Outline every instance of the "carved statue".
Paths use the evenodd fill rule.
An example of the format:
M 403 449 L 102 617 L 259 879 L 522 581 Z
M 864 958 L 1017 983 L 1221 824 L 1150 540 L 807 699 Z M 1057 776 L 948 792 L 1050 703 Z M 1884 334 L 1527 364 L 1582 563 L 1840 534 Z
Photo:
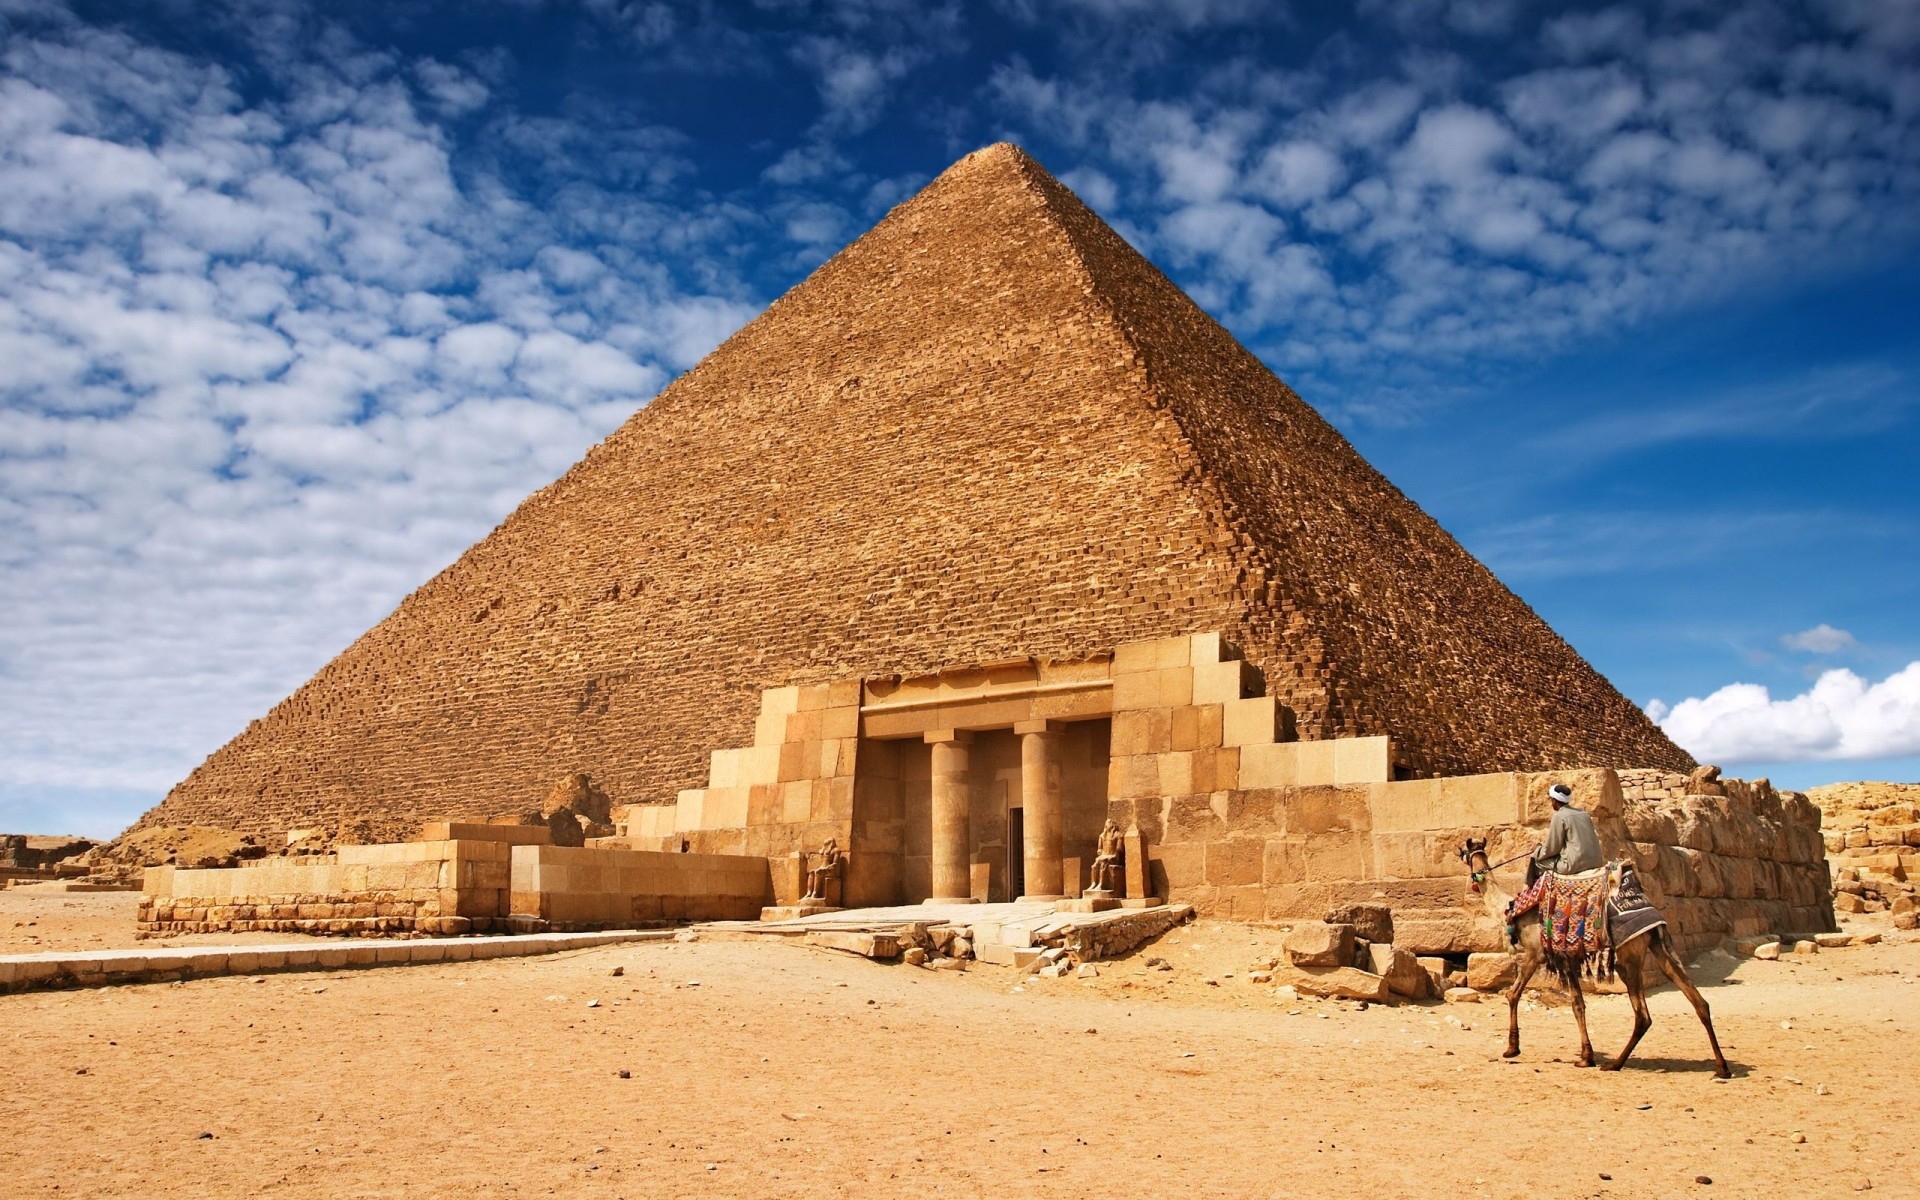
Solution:
M 810 866 L 806 875 L 806 891 L 802 901 L 818 900 L 825 901 L 827 885 L 840 876 L 846 856 L 837 846 L 837 839 L 829 837 L 815 857 L 815 865 Z
M 1116 824 L 1109 818 L 1099 837 L 1097 853 L 1091 868 L 1092 884 L 1087 894 L 1111 895 L 1123 887 L 1124 837 Z

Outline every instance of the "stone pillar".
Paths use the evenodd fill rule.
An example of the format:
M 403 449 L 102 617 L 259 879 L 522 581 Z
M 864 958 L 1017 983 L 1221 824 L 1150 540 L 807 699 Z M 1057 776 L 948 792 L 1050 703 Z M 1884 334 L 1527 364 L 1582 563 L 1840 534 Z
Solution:
M 1065 896 L 1062 875 L 1064 821 L 1059 729 L 1056 723 L 1037 721 L 1017 724 L 1014 731 L 1021 736 L 1022 752 L 1021 796 L 1024 815 L 1024 849 L 1025 899 L 1059 899 Z
M 970 830 L 969 743 L 972 737 L 967 731 L 939 730 L 926 732 L 924 738 L 931 747 L 931 885 L 933 894 L 927 903 L 972 903 L 970 869 L 971 845 Z

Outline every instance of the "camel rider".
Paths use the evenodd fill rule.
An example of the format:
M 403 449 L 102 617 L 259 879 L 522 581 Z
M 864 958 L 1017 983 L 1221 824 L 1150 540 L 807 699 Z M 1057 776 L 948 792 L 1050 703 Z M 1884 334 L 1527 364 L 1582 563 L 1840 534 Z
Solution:
M 1563 875 L 1577 874 L 1604 866 L 1604 859 L 1591 818 L 1582 810 L 1571 805 L 1572 793 L 1565 783 L 1557 783 L 1548 790 L 1553 813 L 1545 841 L 1534 852 L 1533 858 L 1538 870 Z

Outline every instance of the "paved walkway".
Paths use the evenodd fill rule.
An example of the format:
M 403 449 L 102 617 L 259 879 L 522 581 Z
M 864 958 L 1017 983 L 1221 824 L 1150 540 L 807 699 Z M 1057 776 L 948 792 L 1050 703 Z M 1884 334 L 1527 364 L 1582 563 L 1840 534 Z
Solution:
M 391 966 L 539 955 L 616 943 L 672 939 L 674 930 L 628 930 L 585 933 L 558 933 L 389 940 L 350 940 L 238 946 L 186 946 L 0 956 L 0 993 L 38 987 L 94 986 L 270 972 Z

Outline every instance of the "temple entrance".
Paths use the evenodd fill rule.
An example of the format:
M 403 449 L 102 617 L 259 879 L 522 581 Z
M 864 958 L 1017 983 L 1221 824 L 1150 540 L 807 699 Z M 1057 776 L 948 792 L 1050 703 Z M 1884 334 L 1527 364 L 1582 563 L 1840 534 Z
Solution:
M 1006 869 L 1007 887 L 1007 900 L 1025 895 L 1025 865 L 1024 810 L 1020 807 L 1010 807 L 1007 811 L 1007 865 Z

